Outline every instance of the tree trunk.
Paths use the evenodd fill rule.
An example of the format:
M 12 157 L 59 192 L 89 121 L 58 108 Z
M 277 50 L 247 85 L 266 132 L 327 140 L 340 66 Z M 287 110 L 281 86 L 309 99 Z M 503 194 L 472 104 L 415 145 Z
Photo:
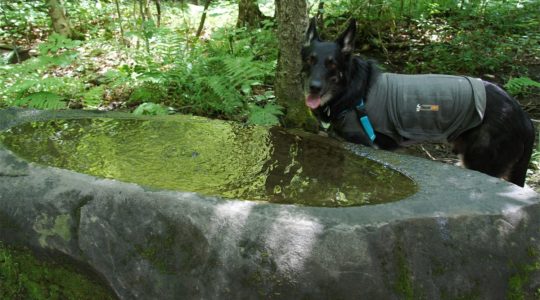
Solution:
M 305 95 L 303 90 L 301 50 L 308 21 L 306 0 L 276 0 L 276 14 L 279 51 L 275 85 L 275 93 L 278 103 L 286 108 L 286 114 L 283 122 L 286 127 L 301 127 L 311 130 L 316 130 L 317 126 L 316 120 L 309 113 L 309 111 L 304 102 Z
M 210 4 L 212 0 L 206 0 L 206 1 L 199 25 L 199 26 L 196 33 L 196 37 L 200 37 L 201 34 L 204 27 L 204 24 L 207 16 L 207 12 Z
M 317 12 L 316 16 L 317 24 L 320 32 L 323 28 L 324 30 L 324 19 L 323 21 L 324 15 L 324 6 L 325 2 L 324 0 L 320 0 L 319 3 Z
M 157 14 L 157 27 L 160 27 L 161 23 L 161 5 L 160 0 L 154 0 L 155 2 Z
M 122 17 L 119 2 L 119 0 L 115 0 L 115 5 L 118 18 L 118 20 L 121 36 L 122 44 L 127 47 L 127 43 L 125 37 L 122 21 Z
M 53 29 L 55 32 L 66 37 L 70 38 L 74 37 L 74 33 L 71 25 L 68 18 L 66 17 L 64 9 L 62 5 L 61 0 L 47 0 L 47 4 L 49 9 L 49 16 L 51 17 Z
M 238 28 L 242 27 L 246 27 L 249 29 L 261 27 L 260 26 L 261 21 L 265 19 L 265 17 L 260 10 L 258 6 L 257 0 L 239 0 L 238 5 L 238 17 L 236 27 Z
M 144 12 L 146 15 L 146 20 L 151 21 L 153 20 L 152 15 L 150 9 L 150 0 L 144 0 Z
M 147 0 L 139 0 L 139 12 L 141 16 L 141 27 L 142 37 L 145 43 L 145 48 L 148 54 L 149 52 L 150 54 L 150 43 L 148 35 L 146 34 L 146 30 L 147 30 L 146 26 L 148 26 L 147 20 L 149 20 L 148 18 L 147 11 L 145 8 L 147 4 Z

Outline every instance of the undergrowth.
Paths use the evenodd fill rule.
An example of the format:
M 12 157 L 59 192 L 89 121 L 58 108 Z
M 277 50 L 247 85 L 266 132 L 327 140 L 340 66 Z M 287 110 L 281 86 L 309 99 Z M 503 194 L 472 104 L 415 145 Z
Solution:
M 76 268 L 50 261 L 46 261 L 33 255 L 31 251 L 27 249 L 21 249 L 8 246 L 0 242 L 0 298 L 3 299 L 74 299 L 115 299 L 114 295 L 105 288 L 90 280 L 85 276 L 80 274 Z
M 125 40 L 113 40 L 116 22 L 107 22 L 101 18 L 89 20 L 88 5 L 80 5 L 74 10 L 84 12 L 74 19 L 77 29 L 88 37 L 84 44 L 55 34 L 50 35 L 46 41 L 40 44 L 37 56 L 20 64 L 0 66 L 0 76 L 7 79 L 0 81 L 0 107 L 17 106 L 45 109 L 78 108 L 91 109 L 129 109 L 138 114 L 164 114 L 178 112 L 196 114 L 257 124 L 277 124 L 281 109 L 275 102 L 272 88 L 277 56 L 277 44 L 272 22 L 267 22 L 263 28 L 252 31 L 223 26 L 205 38 L 195 38 L 181 26 L 167 26 L 157 27 L 151 19 L 142 24 L 133 16 L 129 17 L 130 10 L 126 11 L 128 20 L 136 20 L 133 24 L 125 22 Z M 171 12 L 183 15 L 184 11 L 178 8 L 169 7 Z M 97 65 L 95 61 L 100 61 L 103 65 Z
M 539 63 L 540 43 L 540 1 L 501 0 L 485 1 L 476 0 L 468 1 L 444 1 L 352 0 L 346 1 L 325 2 L 327 35 L 333 36 L 345 27 L 348 19 L 352 17 L 357 19 L 359 26 L 358 42 L 362 52 L 369 56 L 376 53 L 375 58 L 389 61 L 394 69 L 408 73 L 435 73 L 481 75 L 494 74 L 505 79 L 526 75 L 525 65 Z

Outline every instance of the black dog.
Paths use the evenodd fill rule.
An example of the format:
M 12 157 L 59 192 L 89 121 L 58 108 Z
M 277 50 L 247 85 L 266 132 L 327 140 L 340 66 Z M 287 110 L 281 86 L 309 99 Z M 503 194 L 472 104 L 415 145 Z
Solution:
M 535 134 L 532 122 L 516 101 L 495 84 L 475 78 L 445 75 L 400 75 L 380 72 L 374 63 L 352 55 L 356 28 L 354 20 L 335 42 L 321 41 L 317 33 L 315 20 L 312 20 L 306 35 L 306 40 L 302 53 L 308 94 L 306 104 L 322 122 L 330 123 L 333 131 L 348 141 L 389 150 L 412 143 L 426 141 L 453 143 L 455 153 L 459 154 L 465 167 L 496 177 L 500 177 L 520 186 L 524 185 L 528 164 L 531 157 Z

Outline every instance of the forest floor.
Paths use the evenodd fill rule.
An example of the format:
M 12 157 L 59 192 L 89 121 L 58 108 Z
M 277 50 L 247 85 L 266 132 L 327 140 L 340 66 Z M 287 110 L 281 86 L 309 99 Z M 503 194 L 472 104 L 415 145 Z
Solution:
M 456 154 L 452 153 L 452 146 L 449 144 L 444 144 L 422 143 L 397 150 L 401 153 L 410 155 L 420 157 L 431 160 L 454 165 L 458 165 L 460 161 Z M 526 185 L 528 186 L 540 194 L 540 172 L 531 168 L 530 168 L 527 173 Z M 540 129 L 540 126 L 536 125 L 537 133 Z M 536 142 L 538 144 L 538 138 Z

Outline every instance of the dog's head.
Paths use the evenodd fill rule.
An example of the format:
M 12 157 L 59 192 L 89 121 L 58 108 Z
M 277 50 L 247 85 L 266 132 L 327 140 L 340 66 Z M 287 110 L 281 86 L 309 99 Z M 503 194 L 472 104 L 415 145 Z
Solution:
M 316 20 L 313 18 L 306 33 L 304 45 L 301 53 L 303 61 L 303 70 L 305 78 L 306 105 L 313 110 L 326 105 L 335 96 L 337 92 L 343 90 L 347 83 L 347 76 L 349 63 L 352 54 L 356 29 L 356 21 L 352 19 L 347 29 L 341 34 L 337 40 L 333 42 L 323 41 L 319 38 L 316 27 Z

